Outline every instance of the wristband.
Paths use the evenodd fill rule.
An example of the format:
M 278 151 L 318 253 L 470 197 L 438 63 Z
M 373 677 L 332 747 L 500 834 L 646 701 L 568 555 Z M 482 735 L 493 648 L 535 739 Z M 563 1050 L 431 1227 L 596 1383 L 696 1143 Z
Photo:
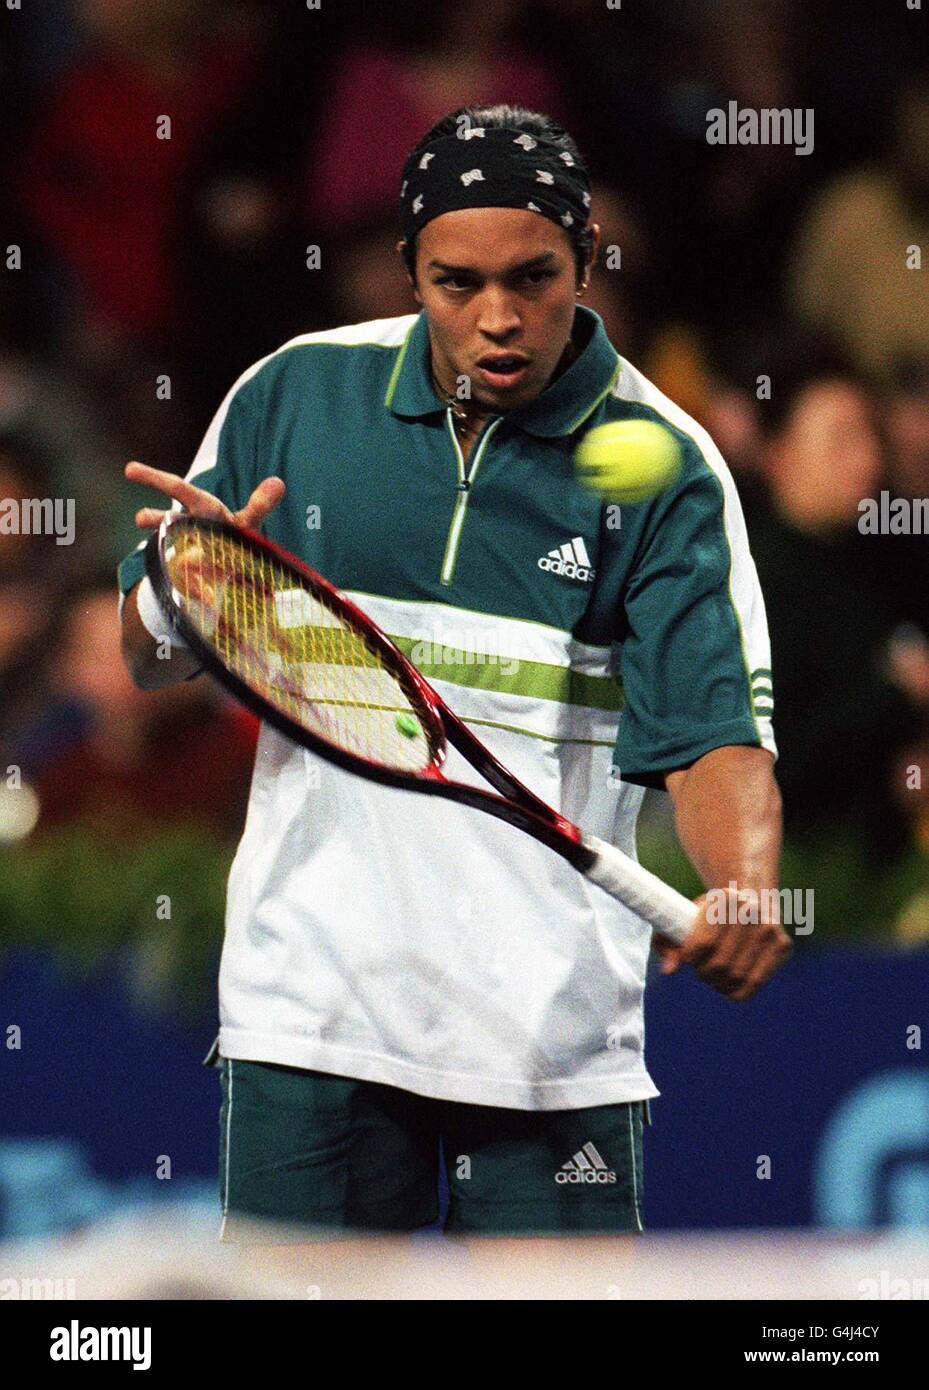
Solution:
M 137 611 L 142 624 L 157 643 L 167 638 L 173 650 L 189 650 L 187 643 L 182 639 L 171 624 L 156 597 L 148 576 L 144 576 L 136 590 Z

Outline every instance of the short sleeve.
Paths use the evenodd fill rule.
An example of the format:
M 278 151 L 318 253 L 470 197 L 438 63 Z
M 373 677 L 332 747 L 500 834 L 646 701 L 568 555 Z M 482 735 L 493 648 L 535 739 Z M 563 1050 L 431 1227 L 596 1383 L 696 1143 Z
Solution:
M 772 724 L 773 694 L 769 637 L 762 595 L 749 547 L 741 504 L 727 467 L 707 436 L 705 446 L 688 441 L 681 476 L 674 488 L 657 501 L 645 527 L 626 589 L 621 617 L 620 671 L 626 700 L 618 728 L 614 760 L 624 781 L 663 788 L 665 773 L 686 766 L 714 748 L 732 744 L 763 746 L 776 756 Z
M 213 419 L 185 478 L 200 488 L 211 493 L 233 510 L 243 507 L 257 484 L 258 431 L 260 417 L 251 383 L 240 379 L 225 398 Z M 124 598 L 145 574 L 144 552 L 147 536 L 118 566 L 119 591 Z

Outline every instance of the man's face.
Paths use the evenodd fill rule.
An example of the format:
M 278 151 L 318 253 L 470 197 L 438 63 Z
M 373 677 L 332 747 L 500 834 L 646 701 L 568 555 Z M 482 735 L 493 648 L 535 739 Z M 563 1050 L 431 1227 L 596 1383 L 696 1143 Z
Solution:
M 577 290 L 575 253 L 568 234 L 549 219 L 527 210 L 507 208 L 478 208 L 448 212 L 427 223 L 417 240 L 415 297 L 428 316 L 434 367 L 441 386 L 457 391 L 459 376 L 469 378 L 471 399 L 494 413 L 503 413 L 531 401 L 544 389 L 570 340 Z

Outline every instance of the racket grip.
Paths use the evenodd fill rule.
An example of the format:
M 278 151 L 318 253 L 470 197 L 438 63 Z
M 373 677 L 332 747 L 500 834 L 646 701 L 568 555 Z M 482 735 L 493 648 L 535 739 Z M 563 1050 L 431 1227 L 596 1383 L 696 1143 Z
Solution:
M 583 843 L 595 856 L 593 863 L 584 870 L 585 876 L 647 921 L 654 930 L 679 945 L 695 926 L 699 911 L 695 904 L 616 847 L 592 835 L 585 835 Z

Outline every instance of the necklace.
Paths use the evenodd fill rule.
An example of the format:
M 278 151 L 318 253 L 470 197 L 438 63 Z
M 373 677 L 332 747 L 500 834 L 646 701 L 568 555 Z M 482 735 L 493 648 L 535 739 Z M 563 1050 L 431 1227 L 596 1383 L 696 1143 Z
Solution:
M 434 389 L 446 405 L 452 411 L 454 428 L 458 434 L 464 437 L 480 429 L 483 423 L 483 417 L 472 423 L 466 408 L 455 394 L 447 391 L 437 380 L 434 369 L 430 367 L 431 376 Z M 578 355 L 578 350 L 573 339 L 569 339 L 555 375 L 559 375 L 575 361 Z
M 432 372 L 433 387 L 453 413 L 453 424 L 456 432 L 463 436 L 473 432 L 476 426 L 470 419 L 466 408 L 454 394 L 445 390 L 437 380 L 434 372 Z

